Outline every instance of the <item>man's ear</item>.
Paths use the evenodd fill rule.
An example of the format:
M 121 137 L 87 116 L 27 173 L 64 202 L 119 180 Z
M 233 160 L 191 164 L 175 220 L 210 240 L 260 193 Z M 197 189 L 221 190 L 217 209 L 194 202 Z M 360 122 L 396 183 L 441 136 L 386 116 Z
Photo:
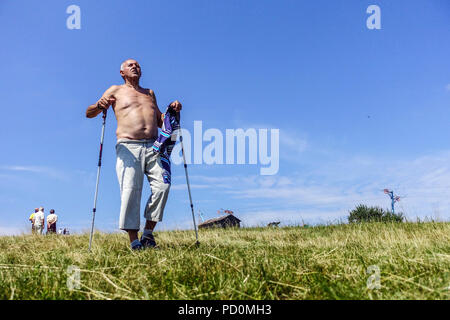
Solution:
M 124 71 L 122 70 L 120 70 L 120 74 L 123 78 L 124 76 Z

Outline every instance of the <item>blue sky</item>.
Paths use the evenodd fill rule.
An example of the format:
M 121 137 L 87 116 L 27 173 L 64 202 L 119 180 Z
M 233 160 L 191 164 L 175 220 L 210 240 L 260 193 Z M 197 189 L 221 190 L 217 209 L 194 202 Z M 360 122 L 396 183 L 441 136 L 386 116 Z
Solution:
M 403 197 L 397 207 L 410 219 L 429 217 L 448 221 L 450 217 L 450 131 L 447 126 L 450 115 L 450 3 L 445 0 L 421 1 L 308 1 L 41 1 L 2 0 L 0 4 L 0 36 L 3 42 L 0 58 L 3 80 L 0 89 L 2 108 L 0 175 L 0 234 L 16 234 L 29 229 L 28 216 L 36 205 L 55 209 L 60 216 L 60 226 L 76 231 L 88 230 L 90 225 L 101 125 L 101 118 L 87 119 L 84 114 L 87 106 L 95 102 L 110 85 L 122 83 L 118 70 L 123 59 L 134 58 L 140 62 L 143 73 L 141 85 L 155 90 L 161 111 L 175 98 L 183 103 L 182 121 L 185 128 L 192 131 L 194 120 L 202 120 L 204 129 L 275 128 L 280 130 L 280 169 L 276 176 L 260 176 L 258 165 L 189 165 L 195 210 L 200 209 L 206 218 L 216 217 L 218 208 L 232 209 L 247 227 L 280 220 L 283 224 L 303 223 L 324 223 L 342 220 L 359 203 L 389 207 L 389 199 L 381 190 L 390 188 Z M 110 112 L 107 123 L 96 227 L 104 231 L 118 231 L 119 190 L 115 169 L 115 118 Z M 183 166 L 173 166 L 173 185 L 160 229 L 191 228 L 192 224 Z M 366 28 L 367 7 L 373 3 L 381 8 L 381 31 Z M 81 8 L 81 30 L 68 30 L 66 8 L 73 3 Z M 143 194 L 143 206 L 150 191 L 147 185 Z

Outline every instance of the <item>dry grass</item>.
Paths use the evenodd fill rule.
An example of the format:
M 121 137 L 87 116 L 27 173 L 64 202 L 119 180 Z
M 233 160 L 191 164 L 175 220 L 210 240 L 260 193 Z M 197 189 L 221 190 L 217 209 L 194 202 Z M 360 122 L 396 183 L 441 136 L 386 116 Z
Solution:
M 95 234 L 93 252 L 87 253 L 88 235 L 54 236 L 28 236 L 0 237 L 0 299 L 450 299 L 450 223 L 380 223 L 325 226 L 310 228 L 293 227 L 283 228 L 261 228 L 200 231 L 201 247 L 195 248 L 193 231 L 180 231 L 160 232 L 155 235 L 162 250 L 130 251 L 125 234 Z M 367 268 L 374 264 L 380 268 L 381 289 L 367 289 Z M 78 289 L 69 290 L 67 283 L 69 276 L 66 269 L 73 265 L 80 269 L 81 282 Z

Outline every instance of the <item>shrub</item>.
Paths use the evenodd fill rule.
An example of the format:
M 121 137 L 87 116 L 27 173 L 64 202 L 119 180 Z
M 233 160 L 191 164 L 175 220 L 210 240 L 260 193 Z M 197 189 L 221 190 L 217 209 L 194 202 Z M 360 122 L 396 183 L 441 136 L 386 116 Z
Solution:
M 393 213 L 388 210 L 385 210 L 379 207 L 369 207 L 360 203 L 354 210 L 350 211 L 348 219 L 349 223 L 373 222 L 402 222 L 404 218 L 403 213 Z

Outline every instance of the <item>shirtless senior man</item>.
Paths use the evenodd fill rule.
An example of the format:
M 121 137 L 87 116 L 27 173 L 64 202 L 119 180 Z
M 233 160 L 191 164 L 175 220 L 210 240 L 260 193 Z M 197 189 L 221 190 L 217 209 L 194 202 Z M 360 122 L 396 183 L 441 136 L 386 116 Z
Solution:
M 139 64 L 136 60 L 128 59 L 121 64 L 120 73 L 125 83 L 121 85 L 112 85 L 96 103 L 88 107 L 86 111 L 86 117 L 91 118 L 95 117 L 112 106 L 117 120 L 116 170 L 120 187 L 121 201 L 119 228 L 128 232 L 132 249 L 136 250 L 148 247 L 157 247 L 152 233 L 157 222 L 162 220 L 164 208 L 168 197 L 170 185 L 163 182 L 163 169 L 159 154 L 153 151 L 152 146 L 158 135 L 158 129 L 162 124 L 163 115 L 158 107 L 154 91 L 140 87 L 139 82 L 141 75 L 141 69 Z M 142 236 L 138 240 L 138 233 L 140 226 L 140 205 L 144 175 L 150 183 L 151 195 L 147 202 L 144 215 L 146 222 Z M 174 101 L 168 106 L 179 112 L 182 107 L 180 102 Z

